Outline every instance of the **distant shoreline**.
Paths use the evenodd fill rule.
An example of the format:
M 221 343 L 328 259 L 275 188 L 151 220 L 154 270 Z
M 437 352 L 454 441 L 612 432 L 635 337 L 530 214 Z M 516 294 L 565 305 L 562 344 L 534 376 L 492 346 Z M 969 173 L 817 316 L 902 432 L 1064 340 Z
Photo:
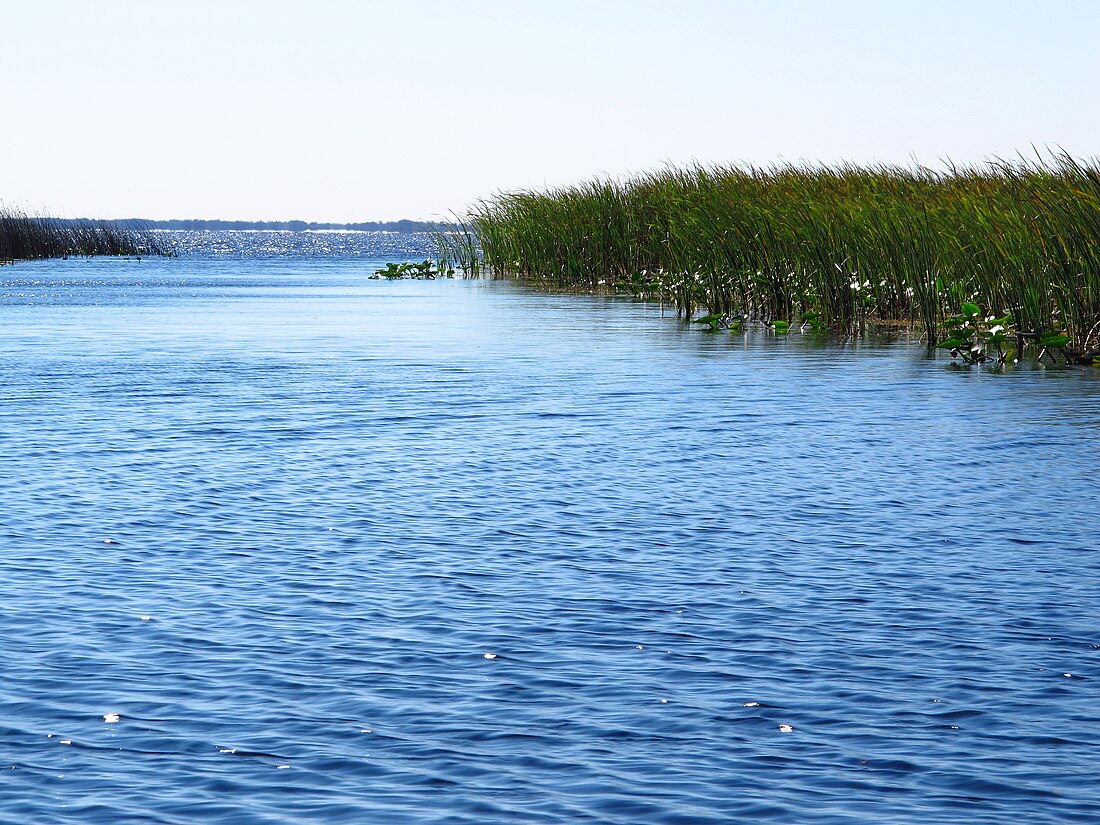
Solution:
M 435 231 L 451 227 L 424 221 L 403 220 L 391 221 L 374 221 L 349 223 L 308 222 L 299 220 L 281 221 L 242 221 L 191 219 L 150 220 L 135 218 L 100 220 L 93 223 L 129 230 L 182 230 L 203 231 L 259 230 L 300 232 L 315 231 L 347 231 L 407 233 Z M 74 219 L 73 222 L 86 222 L 85 219 Z M 57 219 L 63 224 L 69 219 Z

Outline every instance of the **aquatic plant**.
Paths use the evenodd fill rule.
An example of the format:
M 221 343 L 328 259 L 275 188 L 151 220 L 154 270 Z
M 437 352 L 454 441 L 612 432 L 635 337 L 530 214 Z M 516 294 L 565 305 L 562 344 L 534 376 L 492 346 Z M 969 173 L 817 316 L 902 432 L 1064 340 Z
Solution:
M 725 327 L 725 322 L 726 316 L 721 313 L 713 313 L 693 321 L 693 323 L 707 325 L 707 332 L 715 333 Z
M 468 222 L 458 216 L 454 216 L 454 223 L 450 225 L 436 226 L 431 229 L 430 234 L 435 246 L 437 268 L 452 273 L 459 268 L 468 276 L 476 276 L 480 271 L 482 253 L 475 230 Z
M 369 277 L 373 279 L 385 278 L 391 280 L 404 279 L 431 280 L 441 276 L 446 277 L 454 277 L 454 269 L 442 269 L 435 266 L 431 260 L 426 260 L 418 263 L 407 262 L 401 263 L 389 262 L 384 268 L 376 270 L 375 274 Z
M 964 303 L 959 314 L 948 320 L 946 338 L 938 344 L 939 348 L 949 350 L 953 358 L 961 358 L 965 364 L 978 364 L 993 360 L 1000 364 L 1015 359 L 1018 350 L 1022 348 L 1022 342 L 1013 347 L 1008 343 L 1011 336 L 1019 342 L 1023 339 L 1014 328 L 1014 320 L 1011 314 L 998 318 L 983 316 L 980 307 L 971 303 Z
M 826 326 L 821 319 L 821 314 L 817 312 L 803 312 L 800 316 L 800 322 L 799 327 L 801 332 L 809 329 L 816 332 L 825 330 Z
M 799 318 L 801 327 L 858 330 L 872 319 L 901 320 L 919 325 L 930 348 L 949 337 L 960 305 L 988 306 L 997 318 L 1011 313 L 1020 330 L 1039 336 L 1056 331 L 1069 338 L 1066 350 L 1083 351 L 1100 344 L 1100 166 L 1062 154 L 1048 156 L 937 171 L 922 167 L 789 165 L 670 168 L 624 180 L 598 180 L 542 192 L 505 192 L 478 204 L 437 242 L 440 265 L 504 276 L 555 289 L 616 292 L 671 303 L 682 316 L 739 315 L 767 322 Z
M 0 260 L 25 260 L 60 257 L 72 255 L 91 256 L 101 255 L 120 256 L 169 255 L 173 252 L 170 243 L 157 233 L 140 229 L 124 229 L 110 223 L 29 216 L 10 207 L 0 207 Z

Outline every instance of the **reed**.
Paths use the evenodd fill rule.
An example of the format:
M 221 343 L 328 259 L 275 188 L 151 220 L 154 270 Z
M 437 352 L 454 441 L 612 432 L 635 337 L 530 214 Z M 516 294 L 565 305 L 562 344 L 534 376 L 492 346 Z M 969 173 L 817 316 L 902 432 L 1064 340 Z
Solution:
M 9 207 L 0 207 L 0 261 L 28 260 L 78 255 L 85 256 L 106 255 L 121 256 L 168 255 L 172 253 L 171 247 L 154 232 L 137 229 L 126 229 L 108 223 L 85 220 L 67 220 L 45 217 L 30 216 Z
M 808 316 L 848 331 L 876 318 L 919 323 L 931 347 L 963 304 L 977 305 L 995 317 L 1011 313 L 1019 330 L 1033 333 L 1064 332 L 1078 349 L 1100 346 L 1100 169 L 1095 162 L 1057 155 L 937 170 L 920 167 L 835 165 L 718 166 L 660 170 L 623 181 L 599 180 L 547 191 L 504 192 L 476 205 L 459 223 L 459 231 L 437 234 L 440 265 L 516 278 L 555 289 L 614 290 L 668 301 L 689 318 L 699 309 L 771 322 Z

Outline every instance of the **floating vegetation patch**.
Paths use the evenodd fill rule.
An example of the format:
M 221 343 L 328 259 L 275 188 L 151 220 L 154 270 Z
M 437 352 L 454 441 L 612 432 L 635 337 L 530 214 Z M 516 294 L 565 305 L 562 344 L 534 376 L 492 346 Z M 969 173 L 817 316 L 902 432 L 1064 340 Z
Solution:
M 724 327 L 711 316 L 758 320 L 782 334 L 796 318 L 800 329 L 858 330 L 873 319 L 917 323 L 930 348 L 964 334 L 948 351 L 973 354 L 975 361 L 1005 359 L 1005 345 L 1018 339 L 1074 361 L 1100 346 L 1100 166 L 1059 153 L 1036 159 L 939 170 L 890 166 L 721 166 L 663 170 L 622 181 L 599 180 L 555 190 L 504 192 L 478 205 L 452 228 L 436 234 L 438 265 L 514 278 L 548 288 L 616 292 L 670 303 L 687 319 L 702 311 L 701 322 L 712 332 Z M 1012 318 L 1003 330 L 967 314 L 967 306 L 984 306 L 981 318 Z
M 939 348 L 949 350 L 953 358 L 960 358 L 964 364 L 978 364 L 994 360 L 1002 365 L 1009 360 L 1015 361 L 1017 352 L 1023 348 L 1022 334 L 1014 328 L 1014 320 L 1011 314 L 998 318 L 983 316 L 979 307 L 970 303 L 964 303 L 960 314 L 948 320 L 946 338 L 938 343 Z M 1017 346 L 1010 346 L 1008 342 L 1014 336 Z M 1062 346 L 1069 342 L 1067 337 Z
M 429 259 L 418 263 L 407 262 L 401 263 L 389 263 L 383 268 L 376 271 L 369 279 L 379 279 L 398 280 L 402 279 L 431 280 L 441 277 L 453 278 L 455 274 L 453 269 L 437 266 Z

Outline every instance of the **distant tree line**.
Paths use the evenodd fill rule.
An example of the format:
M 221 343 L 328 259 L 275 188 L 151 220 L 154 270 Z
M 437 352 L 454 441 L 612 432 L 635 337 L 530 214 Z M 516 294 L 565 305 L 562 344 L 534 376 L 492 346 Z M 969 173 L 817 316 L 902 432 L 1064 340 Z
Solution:
M 176 230 L 260 230 L 300 232 L 309 231 L 334 230 L 375 232 L 381 231 L 402 233 L 425 232 L 444 228 L 429 222 L 408 220 L 386 221 L 373 221 L 353 223 L 335 223 L 307 222 L 298 220 L 282 221 L 237 221 L 194 219 L 150 220 L 132 218 L 97 222 L 122 229 L 141 230 L 155 229 Z

